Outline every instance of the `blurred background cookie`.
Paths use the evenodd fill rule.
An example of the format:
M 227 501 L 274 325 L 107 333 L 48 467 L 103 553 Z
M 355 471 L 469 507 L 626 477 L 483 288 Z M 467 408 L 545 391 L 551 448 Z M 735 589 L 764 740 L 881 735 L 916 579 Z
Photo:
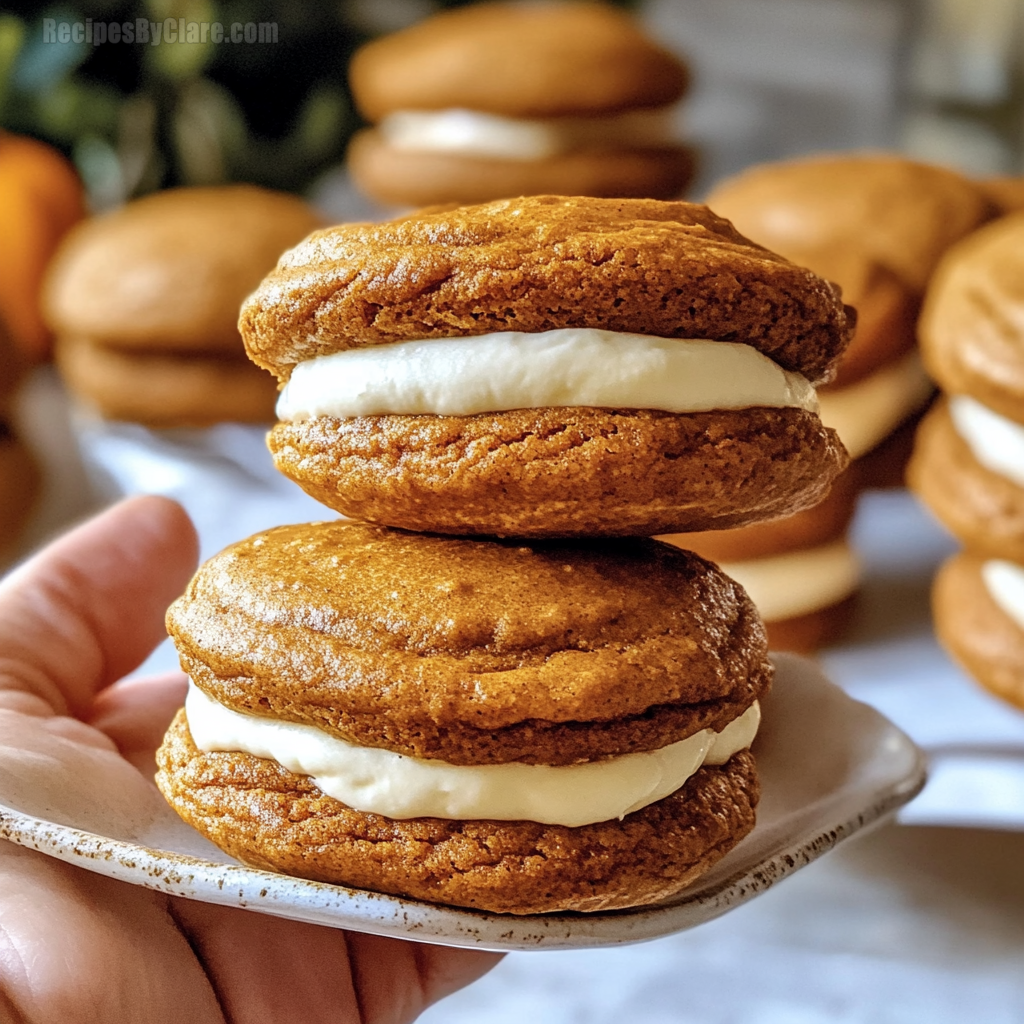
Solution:
M 806 651 L 837 640 L 850 619 L 860 572 L 847 536 L 859 488 L 901 485 L 917 423 L 934 390 L 916 350 L 916 326 L 926 285 L 944 251 L 992 215 L 989 201 L 974 183 L 952 171 L 885 154 L 846 154 L 761 165 L 719 184 L 707 198 L 711 208 L 732 220 L 743 233 L 841 286 L 844 300 L 858 311 L 853 339 L 840 361 L 836 379 L 819 390 L 822 421 L 836 430 L 854 461 L 835 494 L 819 508 L 804 511 L 789 531 L 781 523 L 752 527 L 750 539 L 711 536 L 694 549 L 719 561 L 731 550 L 749 551 L 757 560 L 729 560 L 729 568 L 748 584 L 770 626 L 772 646 Z M 801 541 L 801 534 L 817 522 L 837 527 L 822 548 L 822 539 Z M 772 534 L 789 539 L 782 563 L 778 552 L 764 562 L 775 542 Z M 792 605 L 781 595 L 800 592 L 800 576 L 807 584 Z M 834 509 L 844 509 L 845 519 L 840 528 Z
M 85 222 L 66 239 L 51 267 L 46 286 L 46 312 L 57 337 L 57 361 L 68 388 L 104 417 L 161 426 L 200 426 L 224 421 L 261 422 L 272 419 L 276 388 L 273 378 L 252 365 L 246 358 L 236 324 L 238 306 L 285 250 L 318 226 L 318 215 L 299 198 L 244 185 L 218 188 L 172 190 L 133 202 L 113 213 Z
M 403 31 L 372 42 L 356 53 L 350 67 L 351 89 L 358 108 L 376 126 L 356 134 L 348 151 L 348 167 L 357 185 L 377 201 L 395 205 L 424 205 L 449 201 L 476 202 L 521 195 L 544 194 L 672 198 L 680 195 L 692 176 L 693 154 L 673 139 L 671 108 L 683 95 L 689 82 L 686 67 L 679 59 L 649 39 L 628 14 L 604 3 L 528 4 L 486 3 L 438 14 Z
M 943 252 L 990 217 L 993 211 L 986 196 L 976 184 L 952 170 L 917 162 L 895 155 L 866 153 L 815 157 L 755 167 L 715 187 L 706 201 L 717 212 L 733 221 L 744 234 L 841 286 L 844 299 L 857 310 L 857 328 L 834 381 L 820 392 L 823 421 L 836 428 L 854 461 L 874 453 L 901 425 L 922 409 L 933 392 L 915 351 L 917 317 L 928 281 Z M 875 482 L 901 483 L 902 469 L 897 458 L 887 457 L 892 476 L 887 480 L 875 470 Z
M 847 535 L 856 507 L 859 487 L 856 474 L 848 470 L 839 476 L 824 501 L 795 515 L 734 530 L 723 530 L 662 536 L 657 538 L 694 552 L 719 564 L 720 568 L 744 587 L 764 620 L 771 649 L 808 653 L 840 639 L 851 619 L 861 575 L 860 560 Z
M 967 552 L 952 557 L 942 567 L 935 581 L 933 603 L 936 631 L 946 649 L 980 685 L 1006 701 L 1024 709 L 1024 565 L 1019 561 L 990 558 Z
M 41 484 L 41 472 L 32 454 L 18 436 L 13 423 L 13 399 L 24 373 L 26 359 L 12 341 L 2 318 L 0 318 L 0 566 L 16 551 L 18 542 L 35 504 Z

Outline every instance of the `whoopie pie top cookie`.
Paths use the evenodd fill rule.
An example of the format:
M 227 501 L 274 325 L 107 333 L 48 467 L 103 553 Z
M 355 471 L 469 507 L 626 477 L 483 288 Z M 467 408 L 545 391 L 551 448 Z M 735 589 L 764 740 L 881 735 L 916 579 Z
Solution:
M 344 224 L 319 231 L 286 253 L 242 307 L 239 323 L 250 357 L 286 382 L 298 363 L 344 350 L 419 339 L 481 336 L 497 331 L 540 332 L 564 328 L 590 328 L 679 339 L 694 338 L 744 343 L 815 384 L 829 380 L 852 331 L 854 317 L 835 286 L 742 236 L 731 224 L 702 205 L 680 202 L 537 196 L 412 215 L 381 224 Z
M 413 534 L 358 523 L 329 522 L 281 527 L 233 545 L 204 564 L 168 614 L 168 628 L 192 681 L 214 699 L 238 711 L 310 724 L 351 742 L 459 764 L 536 763 L 567 764 L 666 745 L 706 727 L 720 728 L 743 712 L 763 691 L 771 676 L 760 619 L 740 588 L 708 563 L 678 549 L 649 540 L 525 544 Z
M 952 248 L 935 274 L 922 313 L 920 327 L 921 349 L 926 365 L 941 387 L 953 396 L 965 396 L 1010 420 L 1024 425 L 1024 213 L 1017 213 L 988 224 Z
M 679 59 L 647 38 L 628 14 L 604 3 L 572 2 L 523 4 L 483 3 L 434 15 L 410 27 L 367 44 L 354 54 L 349 73 L 354 98 L 362 115 L 374 122 L 398 110 L 435 110 L 465 108 L 516 117 L 549 118 L 664 106 L 681 98 L 689 81 L 686 67 Z
M 70 387 L 110 418 L 136 420 L 162 426 L 203 424 L 226 420 L 264 421 L 272 417 L 274 383 L 247 362 L 237 327 L 237 307 L 282 253 L 321 223 L 314 211 L 298 197 L 247 186 L 172 189 L 134 201 L 115 212 L 83 222 L 66 237 L 48 273 L 44 297 L 47 319 L 58 335 L 57 361 Z
M 353 517 L 416 530 L 527 536 L 639 535 L 732 525 L 777 516 L 816 502 L 846 461 L 833 433 L 821 427 L 811 382 L 828 379 L 854 322 L 833 285 L 750 242 L 703 206 L 655 201 L 535 197 L 419 214 L 381 225 L 344 225 L 314 234 L 284 257 L 242 307 L 240 327 L 251 357 L 285 383 L 270 444 L 279 468 L 321 501 Z
M 225 850 L 254 865 L 421 899 L 513 913 L 608 909 L 651 902 L 681 890 L 752 828 L 759 788 L 749 748 L 772 673 L 761 623 L 742 589 L 707 562 L 656 541 L 533 543 L 469 540 L 400 532 L 356 523 L 330 522 L 276 528 L 233 546 L 207 562 L 168 613 L 168 627 L 194 685 L 158 756 L 158 784 L 178 813 Z

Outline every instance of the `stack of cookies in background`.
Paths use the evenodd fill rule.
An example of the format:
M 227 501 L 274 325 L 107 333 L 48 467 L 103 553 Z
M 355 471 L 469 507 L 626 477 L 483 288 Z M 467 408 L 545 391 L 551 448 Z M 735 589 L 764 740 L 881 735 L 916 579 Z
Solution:
M 197 528 L 204 557 L 267 525 L 309 518 L 313 502 L 274 471 L 263 441 L 266 425 L 274 420 L 275 380 L 248 360 L 237 324 L 237 308 L 282 253 L 323 222 L 315 210 L 297 196 L 246 185 L 169 189 L 129 203 L 110 213 L 88 219 L 68 234 L 49 267 L 43 294 L 46 316 L 56 335 L 55 363 L 71 399 L 71 423 L 91 494 L 103 502 L 138 493 L 161 493 L 182 503 Z M 173 653 L 166 650 L 154 656 L 159 666 Z
M 56 361 L 70 392 L 106 419 L 134 422 L 162 428 L 204 426 L 222 422 L 265 423 L 272 420 L 276 392 L 273 379 L 248 361 L 236 324 L 238 306 L 280 255 L 321 223 L 312 209 L 297 197 L 248 186 L 172 189 L 132 202 L 108 215 L 88 220 L 68 235 L 49 269 L 44 308 L 56 337 Z
M 820 391 L 822 421 L 836 429 L 854 462 L 826 502 L 794 518 L 735 532 L 679 538 L 680 543 L 727 565 L 727 571 L 746 587 L 764 615 L 773 648 L 808 652 L 838 639 L 851 617 L 860 576 L 859 561 L 847 534 L 861 487 L 900 485 L 919 414 L 934 391 L 916 351 L 915 328 L 927 282 L 944 251 L 991 216 L 990 204 L 978 185 L 953 172 L 893 156 L 868 154 L 822 157 L 758 166 L 717 186 L 706 200 L 714 211 L 732 220 L 744 234 L 838 284 L 858 313 L 857 330 L 834 381 Z
M 921 425 L 908 475 L 913 488 L 937 517 L 967 548 L 944 565 L 934 585 L 933 602 L 936 631 L 941 642 L 977 681 L 1001 697 L 1024 708 L 1024 214 L 1018 213 L 991 223 L 957 245 L 948 254 L 933 279 L 921 320 L 921 344 L 926 366 L 946 394 Z
M 356 134 L 348 151 L 348 167 L 357 187 L 384 206 L 421 206 L 453 201 L 474 202 L 521 195 L 547 194 L 669 198 L 680 196 L 693 175 L 693 154 L 674 139 L 674 105 L 686 91 L 689 73 L 679 59 L 647 38 L 629 15 L 603 3 L 487 3 L 446 12 L 371 43 L 356 53 L 350 67 L 351 91 L 361 113 L 376 126 Z
M 0 567 L 12 556 L 33 508 L 40 486 L 40 473 L 32 454 L 18 436 L 12 421 L 14 397 L 23 375 L 24 361 L 5 329 L 4 321 L 0 318 Z
M 269 443 L 279 468 L 331 508 L 358 519 L 277 528 L 230 547 L 204 565 L 168 614 L 168 627 L 193 683 L 158 755 L 160 789 L 183 818 L 231 854 L 255 866 L 426 900 L 513 914 L 626 907 L 666 899 L 708 869 L 753 827 L 759 784 L 749 749 L 772 674 L 763 625 L 742 588 L 709 562 L 647 534 L 759 522 L 819 502 L 848 461 L 836 436 L 818 418 L 813 383 L 828 379 L 850 336 L 851 319 L 834 286 L 751 243 L 704 207 L 652 201 L 537 197 L 321 230 L 285 255 L 243 307 L 240 324 L 249 354 L 285 384 Z

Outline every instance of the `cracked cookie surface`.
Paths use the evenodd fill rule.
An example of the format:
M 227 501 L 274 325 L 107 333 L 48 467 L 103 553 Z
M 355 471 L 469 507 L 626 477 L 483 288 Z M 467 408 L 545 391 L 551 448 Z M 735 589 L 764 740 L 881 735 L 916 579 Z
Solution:
M 541 332 L 571 326 L 668 337 L 744 342 L 815 383 L 827 380 L 849 340 L 855 319 L 834 285 L 750 241 L 706 207 L 683 202 L 538 196 L 439 211 L 427 211 L 383 224 L 344 224 L 316 233 L 282 256 L 277 266 L 242 306 L 239 325 L 251 358 L 286 381 L 298 362 L 345 349 L 407 340 L 481 335 L 502 330 Z

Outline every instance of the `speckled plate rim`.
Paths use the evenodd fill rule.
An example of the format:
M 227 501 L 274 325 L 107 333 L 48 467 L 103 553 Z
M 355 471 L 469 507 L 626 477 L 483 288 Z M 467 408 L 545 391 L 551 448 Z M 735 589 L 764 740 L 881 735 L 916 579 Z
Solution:
M 845 794 L 839 808 L 819 799 L 775 829 L 770 852 L 751 865 L 728 870 L 757 830 L 719 863 L 708 879 L 662 904 L 595 914 L 564 913 L 518 917 L 459 909 L 296 878 L 234 864 L 225 864 L 106 837 L 29 815 L 0 803 L 0 837 L 99 874 L 168 894 L 326 926 L 438 944 L 496 950 L 580 949 L 646 941 L 700 925 L 751 899 L 864 828 L 889 816 L 920 792 L 926 779 L 925 758 L 909 738 L 873 709 L 852 700 L 814 669 L 821 683 L 878 730 L 872 758 L 886 757 L 895 769 L 892 777 L 862 793 Z M 802 659 L 778 657 L 780 675 Z

